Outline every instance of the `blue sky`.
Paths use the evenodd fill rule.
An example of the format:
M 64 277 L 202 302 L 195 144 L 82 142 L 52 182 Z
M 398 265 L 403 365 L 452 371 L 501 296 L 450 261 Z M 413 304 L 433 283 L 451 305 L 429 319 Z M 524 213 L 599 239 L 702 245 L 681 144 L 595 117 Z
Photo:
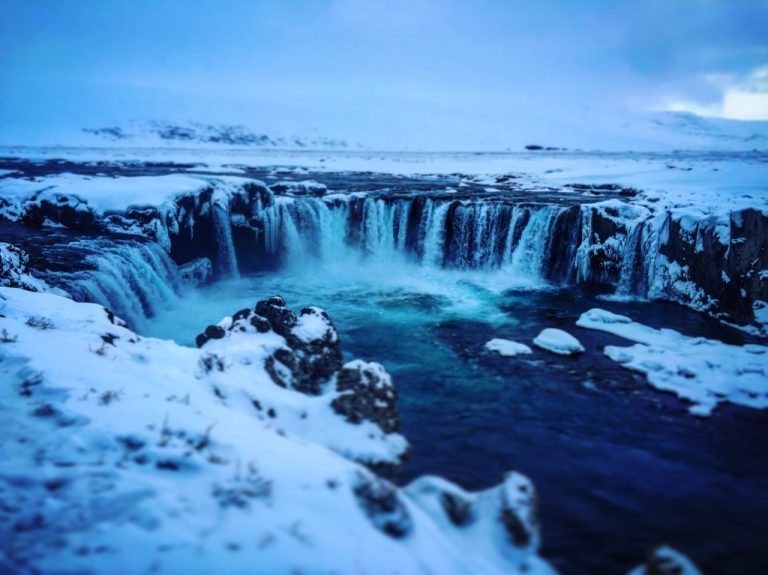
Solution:
M 688 110 L 715 116 L 768 119 L 768 0 L 525 1 L 521 0 L 285 0 L 281 1 L 149 0 L 0 0 L 0 124 L 7 128 L 89 126 L 146 118 L 242 123 L 254 128 L 289 133 L 319 133 L 367 141 L 417 143 L 445 137 L 481 140 L 490 131 L 515 130 L 550 133 L 573 121 L 658 109 Z

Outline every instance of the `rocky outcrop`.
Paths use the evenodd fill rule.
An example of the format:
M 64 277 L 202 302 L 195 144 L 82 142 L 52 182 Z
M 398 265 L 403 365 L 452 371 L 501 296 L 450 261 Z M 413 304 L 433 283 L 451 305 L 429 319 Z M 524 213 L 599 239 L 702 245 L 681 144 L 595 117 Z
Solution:
M 343 365 L 339 338 L 335 326 L 325 311 L 315 307 L 304 308 L 298 316 L 290 310 L 281 296 L 274 296 L 266 300 L 259 301 L 254 308 L 242 309 L 218 325 L 210 325 L 196 337 L 197 346 L 203 348 L 212 340 L 222 340 L 234 334 L 261 333 L 273 332 L 282 338 L 283 344 L 275 347 L 264 360 L 264 369 L 272 381 L 278 386 L 312 396 L 332 394 L 331 406 L 335 412 L 353 425 L 368 422 L 376 425 L 385 435 L 399 432 L 400 420 L 396 404 L 397 394 L 390 376 L 380 364 L 355 360 Z M 385 475 L 392 475 L 397 471 L 396 466 L 370 466 Z
M 58 193 L 54 191 L 45 189 L 38 192 L 22 204 L 22 213 L 21 218 L 24 223 L 34 226 L 40 226 L 48 222 L 62 225 L 70 229 L 92 231 L 102 229 L 104 224 L 93 209 L 85 202 L 76 196 Z
M 29 256 L 25 251 L 11 244 L 0 242 L 0 286 L 9 287 L 16 287 L 32 291 L 45 291 L 48 287 L 44 282 L 32 276 L 29 270 Z
M 348 421 L 356 423 L 366 420 L 374 422 L 386 433 L 399 432 L 400 424 L 399 415 L 396 407 L 397 393 L 390 377 L 382 365 L 372 362 L 365 362 L 361 360 L 354 360 L 344 365 L 337 375 L 336 390 L 341 394 L 332 402 L 332 406 L 337 413 L 345 416 Z
M 753 322 L 756 305 L 768 300 L 768 215 L 758 210 L 748 209 L 731 213 L 727 223 L 712 218 L 696 219 L 684 216 L 675 218 L 671 213 L 667 215 L 660 232 L 663 239 L 660 243 L 659 253 L 663 258 L 659 267 L 660 280 L 657 284 L 657 293 L 666 298 L 707 311 L 740 324 Z

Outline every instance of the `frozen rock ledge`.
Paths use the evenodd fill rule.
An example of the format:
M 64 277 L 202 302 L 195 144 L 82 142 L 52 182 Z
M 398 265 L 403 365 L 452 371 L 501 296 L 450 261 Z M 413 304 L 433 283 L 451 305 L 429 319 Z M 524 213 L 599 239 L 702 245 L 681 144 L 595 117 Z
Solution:
M 692 403 L 689 410 L 693 415 L 708 416 L 719 403 L 727 402 L 757 409 L 768 409 L 768 346 L 752 344 L 737 346 L 710 339 L 689 337 L 670 329 L 656 329 L 634 322 L 631 318 L 596 308 L 583 313 L 576 323 L 580 327 L 608 332 L 637 343 L 629 347 L 607 346 L 604 350 L 606 355 L 626 368 L 645 374 L 649 384 L 659 390 L 670 392 Z

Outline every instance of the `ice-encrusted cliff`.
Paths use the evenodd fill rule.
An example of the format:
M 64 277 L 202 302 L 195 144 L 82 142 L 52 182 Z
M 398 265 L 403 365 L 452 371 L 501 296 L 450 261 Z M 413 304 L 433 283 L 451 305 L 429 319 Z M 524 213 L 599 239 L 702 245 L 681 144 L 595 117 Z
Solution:
M 316 182 L 285 181 L 269 184 L 247 177 L 175 175 L 118 178 L 51 176 L 38 181 L 5 179 L 0 184 L 5 219 L 33 225 L 62 225 L 72 229 L 139 235 L 157 242 L 177 264 L 190 266 L 190 277 L 227 277 L 295 262 L 346 258 L 352 252 L 370 258 L 408 257 L 425 265 L 464 268 L 505 268 L 515 277 L 558 284 L 579 283 L 613 289 L 617 295 L 669 299 L 705 312 L 764 335 L 768 311 L 768 212 L 764 199 L 739 200 L 725 206 L 711 198 L 693 207 L 677 198 L 615 185 L 574 184 L 525 192 L 478 187 L 478 177 L 465 177 L 473 189 L 443 189 L 431 182 L 432 190 L 349 192 L 338 182 L 338 191 Z M 109 300 L 95 300 L 117 306 Z

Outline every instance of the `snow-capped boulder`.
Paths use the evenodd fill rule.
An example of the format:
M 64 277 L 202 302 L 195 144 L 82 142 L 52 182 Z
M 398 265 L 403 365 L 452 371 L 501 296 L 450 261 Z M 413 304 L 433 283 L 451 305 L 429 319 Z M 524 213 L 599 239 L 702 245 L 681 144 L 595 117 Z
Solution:
M 196 337 L 197 346 L 202 347 L 211 339 L 222 339 L 229 333 L 257 332 L 264 333 L 270 330 L 283 338 L 285 343 L 265 359 L 265 367 L 274 382 L 283 387 L 289 387 L 306 394 L 317 395 L 321 393 L 324 384 L 341 369 L 342 362 L 340 344 L 337 331 L 325 311 L 314 307 L 304 308 L 299 316 L 286 307 L 285 301 L 278 295 L 258 302 L 254 309 L 243 309 L 224 321 L 222 325 L 210 326 Z
M 512 357 L 525 354 L 531 354 L 532 352 L 530 347 L 521 343 L 509 340 L 498 338 L 494 338 L 487 342 L 484 347 L 490 351 L 496 352 L 500 355 L 507 357 Z
M 59 224 L 72 229 L 81 230 L 98 230 L 103 226 L 98 215 L 90 205 L 75 194 L 62 193 L 49 189 L 44 189 L 34 194 L 22 205 L 23 213 L 22 219 L 27 225 L 39 226 L 49 223 Z
M 23 250 L 11 244 L 0 242 L 0 286 L 12 287 L 16 287 L 32 291 L 45 291 L 49 289 L 45 282 L 34 277 L 29 272 L 29 255 Z
M 580 342 L 573 336 L 562 330 L 554 328 L 546 328 L 532 341 L 535 345 L 550 352 L 562 355 L 572 355 L 578 353 L 584 352 L 584 349 Z
M 275 296 L 257 303 L 254 309 L 246 308 L 223 320 L 217 325 L 209 325 L 196 339 L 198 347 L 212 352 L 211 366 L 215 367 L 233 340 L 240 341 L 247 337 L 269 336 L 275 344 L 258 354 L 264 370 L 273 383 L 282 388 L 329 400 L 332 411 L 341 419 L 355 425 L 374 426 L 377 430 L 376 436 L 394 436 L 399 429 L 399 415 L 396 405 L 397 395 L 390 376 L 380 364 L 352 361 L 343 366 L 339 337 L 334 325 L 325 311 L 315 307 L 304 308 L 298 316 L 287 307 L 282 297 Z M 369 467 L 389 476 L 396 474 L 407 450 L 406 446 L 392 461 L 377 461 L 361 458 Z
M 315 196 L 324 196 L 327 192 L 327 186 L 312 180 L 306 180 L 302 181 L 282 181 L 269 186 L 270 191 L 279 194 L 286 194 L 298 196 L 304 196 L 308 195 Z
M 374 362 L 365 362 L 361 360 L 354 360 L 345 364 L 338 374 L 336 381 L 336 389 L 340 395 L 333 400 L 332 406 L 336 412 L 346 417 L 349 422 L 358 423 L 366 420 L 374 422 L 386 433 L 399 432 L 400 425 L 399 414 L 396 406 L 397 394 L 391 378 L 382 365 Z
M 662 546 L 653 550 L 646 561 L 646 563 L 631 570 L 628 575 L 702 575 L 700 570 L 695 566 L 691 560 L 681 553 L 667 546 Z

